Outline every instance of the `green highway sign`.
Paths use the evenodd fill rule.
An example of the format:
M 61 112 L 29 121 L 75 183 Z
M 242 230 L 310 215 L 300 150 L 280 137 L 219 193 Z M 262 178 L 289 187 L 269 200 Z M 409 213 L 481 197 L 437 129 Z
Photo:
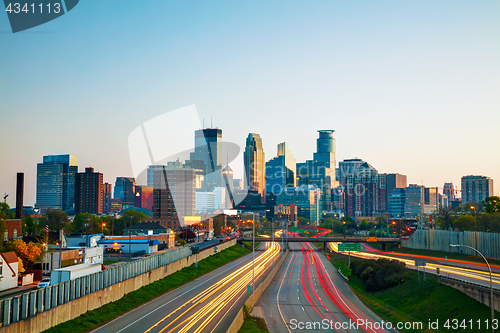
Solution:
M 351 251 L 361 251 L 361 248 L 360 243 L 342 243 L 338 245 L 338 251 L 346 251 L 344 252 Z

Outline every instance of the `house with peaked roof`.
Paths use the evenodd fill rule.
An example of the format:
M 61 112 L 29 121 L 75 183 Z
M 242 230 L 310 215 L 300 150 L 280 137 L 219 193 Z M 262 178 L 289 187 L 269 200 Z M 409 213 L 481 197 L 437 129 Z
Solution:
M 0 253 L 0 291 L 1 291 L 17 287 L 18 285 L 18 258 L 14 251 L 9 252 Z

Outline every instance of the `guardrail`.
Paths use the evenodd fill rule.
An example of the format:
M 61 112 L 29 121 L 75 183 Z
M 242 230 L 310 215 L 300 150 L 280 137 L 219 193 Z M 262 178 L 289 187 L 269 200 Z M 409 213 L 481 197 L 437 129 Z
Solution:
M 158 268 L 169 264 L 186 257 L 190 256 L 192 253 L 190 246 L 157 254 L 137 260 L 96 273 L 29 292 L 24 293 L 18 296 L 5 299 L 0 301 L 0 321 L 3 327 L 51 309 L 79 298 L 135 277 Z

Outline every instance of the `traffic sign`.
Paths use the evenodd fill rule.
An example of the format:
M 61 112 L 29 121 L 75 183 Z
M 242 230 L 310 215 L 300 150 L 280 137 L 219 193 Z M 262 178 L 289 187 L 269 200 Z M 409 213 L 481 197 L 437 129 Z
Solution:
M 377 237 L 366 237 L 366 242 L 377 242 Z
M 250 294 L 251 292 L 251 285 L 247 285 L 247 293 Z
M 426 266 L 426 261 L 424 260 L 415 260 L 415 266 Z
M 344 252 L 351 251 L 361 251 L 361 247 L 359 243 L 342 243 L 338 245 L 338 251 L 346 251 Z

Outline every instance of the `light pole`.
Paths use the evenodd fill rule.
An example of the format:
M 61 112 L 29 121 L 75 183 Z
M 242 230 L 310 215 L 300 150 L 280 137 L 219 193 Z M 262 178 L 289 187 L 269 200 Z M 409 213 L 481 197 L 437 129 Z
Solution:
M 475 223 L 474 231 L 477 232 L 477 221 L 476 214 L 476 210 L 474 205 L 471 205 L 470 208 L 471 209 L 474 211 L 474 215 Z
M 255 276 L 255 218 L 252 222 L 253 226 L 253 237 L 252 242 L 253 256 L 252 265 L 253 263 L 252 272 L 252 294 L 254 294 Z
M 102 231 L 103 236 L 104 235 L 104 231 L 103 230 L 106 226 L 106 223 L 103 222 L 101 225 Z
M 274 219 L 272 222 L 272 241 L 274 245 Z M 273 259 L 272 266 L 273 264 L 272 269 L 274 272 L 274 252 L 273 254 Z
M 470 249 L 476 252 L 483 258 L 487 265 L 489 271 L 490 281 L 490 304 L 491 312 L 492 328 L 492 332 L 494 333 L 495 331 L 494 326 L 493 328 L 494 314 L 494 305 L 492 281 L 492 275 L 491 268 L 487 260 L 483 255 L 483 254 L 476 249 L 467 245 L 453 244 L 448 245 L 451 247 L 465 247 Z

